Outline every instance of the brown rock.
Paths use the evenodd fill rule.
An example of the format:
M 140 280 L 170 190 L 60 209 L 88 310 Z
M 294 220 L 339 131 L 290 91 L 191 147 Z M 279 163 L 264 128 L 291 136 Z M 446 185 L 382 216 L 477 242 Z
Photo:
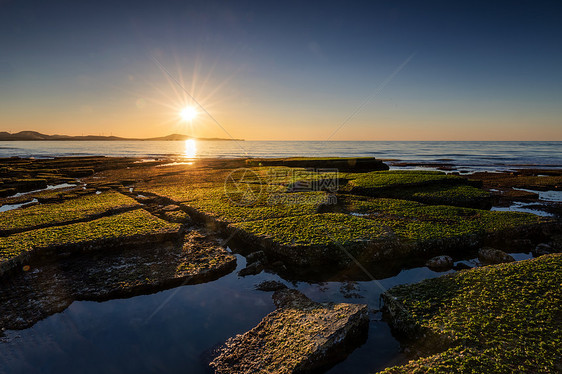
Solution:
M 274 299 L 278 309 L 266 316 L 256 327 L 242 335 L 229 339 L 219 351 L 218 356 L 209 364 L 218 373 L 301 373 L 325 369 L 344 358 L 365 338 L 368 327 L 368 310 L 367 305 L 349 304 L 315 303 L 296 290 L 282 290 L 274 293 Z

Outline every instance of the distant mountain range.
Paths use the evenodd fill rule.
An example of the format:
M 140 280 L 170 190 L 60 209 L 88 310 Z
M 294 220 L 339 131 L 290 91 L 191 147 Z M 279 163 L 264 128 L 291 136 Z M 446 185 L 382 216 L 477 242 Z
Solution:
M 100 136 L 94 135 L 80 136 L 58 135 L 48 135 L 33 131 L 23 131 L 16 133 L 0 132 L 0 141 L 180 141 L 190 139 L 209 141 L 243 141 L 243 139 L 208 138 L 198 138 L 180 134 L 173 134 L 161 137 L 147 138 L 126 138 L 114 136 Z

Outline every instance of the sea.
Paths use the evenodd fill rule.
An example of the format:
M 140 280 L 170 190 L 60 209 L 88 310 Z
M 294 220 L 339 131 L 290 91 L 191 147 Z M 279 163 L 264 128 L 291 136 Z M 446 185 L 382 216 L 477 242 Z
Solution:
M 562 166 L 562 141 L 374 141 L 218 141 L 188 140 L 186 141 L 18 141 L 0 142 L 0 157 L 9 157 L 13 156 L 43 158 L 67 156 L 115 156 L 140 157 L 148 159 L 168 157 L 189 158 L 241 158 L 312 157 L 374 157 L 387 160 L 397 160 L 408 163 L 447 163 L 474 170 L 507 170 L 515 168 L 556 168 Z

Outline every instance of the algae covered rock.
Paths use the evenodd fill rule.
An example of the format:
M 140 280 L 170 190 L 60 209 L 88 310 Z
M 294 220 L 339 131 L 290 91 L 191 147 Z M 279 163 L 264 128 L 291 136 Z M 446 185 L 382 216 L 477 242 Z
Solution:
M 410 373 L 560 373 L 562 358 L 562 346 L 559 341 L 562 334 L 562 310 L 560 281 L 562 277 L 562 255 L 546 255 L 535 259 L 476 268 L 427 280 L 414 284 L 396 286 L 382 295 L 393 328 L 407 337 L 408 344 L 413 346 L 423 356 L 401 366 L 397 366 L 384 370 L 384 374 Z
M 496 264 L 512 262 L 516 260 L 510 255 L 500 250 L 488 247 L 483 247 L 478 252 L 478 256 L 481 261 L 488 264 Z
M 344 358 L 365 338 L 369 322 L 367 305 L 349 304 L 315 303 L 296 290 L 282 290 L 276 292 L 273 297 L 278 308 L 267 316 L 254 328 L 244 334 L 231 338 L 220 348 L 216 357 L 209 365 L 218 373 L 294 373 L 311 372 L 328 367 Z

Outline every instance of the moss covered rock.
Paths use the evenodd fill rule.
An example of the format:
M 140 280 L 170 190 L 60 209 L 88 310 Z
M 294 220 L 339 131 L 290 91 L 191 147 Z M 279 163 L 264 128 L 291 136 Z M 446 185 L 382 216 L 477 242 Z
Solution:
M 107 248 L 113 248 L 122 246 L 143 245 L 178 238 L 180 233 L 180 225 L 167 222 L 159 219 L 141 208 L 134 211 L 101 218 L 91 221 L 38 229 L 14 234 L 4 237 L 0 237 L 0 276 L 6 271 L 16 268 L 34 257 L 49 254 L 55 257 L 59 254 L 77 251 L 92 251 Z
M 424 281 L 416 284 L 395 287 L 386 292 L 383 297 L 393 325 L 396 329 L 417 340 L 416 347 L 431 353 L 425 358 L 418 359 L 403 366 L 387 369 L 385 373 L 439 372 L 536 373 L 549 373 L 560 372 L 562 359 L 562 276 L 562 255 L 547 255 L 537 259 L 473 269 Z
M 44 204 L 26 208 L 0 212 L 0 235 L 6 235 L 12 233 L 31 230 L 37 228 L 65 224 L 78 221 L 95 219 L 105 215 L 140 207 L 141 205 L 131 198 L 116 192 L 107 192 L 98 195 L 94 194 L 54 204 Z

